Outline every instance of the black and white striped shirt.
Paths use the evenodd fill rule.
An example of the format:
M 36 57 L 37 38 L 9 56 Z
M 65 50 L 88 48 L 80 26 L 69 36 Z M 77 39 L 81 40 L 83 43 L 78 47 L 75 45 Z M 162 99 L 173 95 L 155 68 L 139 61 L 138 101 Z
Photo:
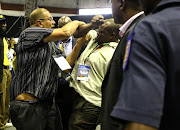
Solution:
M 62 53 L 57 50 L 57 49 L 56 45 L 52 42 L 53 43 L 44 43 L 42 40 L 53 32 L 53 29 L 42 28 L 38 27 L 32 27 L 25 29 L 20 35 L 18 43 L 16 47 L 17 63 L 17 68 L 14 79 L 13 79 L 10 90 L 11 97 L 11 101 L 15 99 L 15 97 L 22 93 L 29 93 L 34 95 L 39 99 L 41 100 L 52 99 L 56 91 L 58 84 L 57 86 L 58 80 L 58 67 L 55 62 L 52 56 L 53 54 Z

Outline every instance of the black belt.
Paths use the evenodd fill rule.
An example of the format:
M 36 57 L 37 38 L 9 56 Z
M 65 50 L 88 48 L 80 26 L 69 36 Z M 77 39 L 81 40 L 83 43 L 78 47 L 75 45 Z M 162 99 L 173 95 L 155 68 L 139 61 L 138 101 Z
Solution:
M 26 102 L 31 104 L 36 103 L 39 101 L 37 100 L 17 100 L 15 101 L 22 102 Z
M 9 66 L 5 66 L 3 65 L 4 70 L 5 69 L 9 69 Z
M 22 102 L 26 102 L 31 104 L 38 103 L 52 103 L 53 101 L 54 100 L 48 101 L 50 100 L 16 100 L 14 101 Z

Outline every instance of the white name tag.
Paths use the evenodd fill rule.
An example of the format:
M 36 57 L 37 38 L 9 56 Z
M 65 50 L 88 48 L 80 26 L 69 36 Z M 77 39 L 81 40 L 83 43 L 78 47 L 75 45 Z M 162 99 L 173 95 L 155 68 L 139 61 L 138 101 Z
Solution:
M 89 79 L 90 66 L 81 65 L 80 63 L 77 76 L 77 80 L 79 80 L 88 81 Z
M 53 57 L 55 61 L 59 67 L 62 71 L 64 70 L 71 69 L 71 67 L 67 61 L 63 56 L 53 55 Z

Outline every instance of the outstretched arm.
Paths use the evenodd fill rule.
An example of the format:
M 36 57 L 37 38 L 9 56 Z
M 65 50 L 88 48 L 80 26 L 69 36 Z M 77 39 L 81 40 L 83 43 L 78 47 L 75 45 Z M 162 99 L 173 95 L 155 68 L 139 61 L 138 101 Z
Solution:
M 76 30 L 78 27 L 84 25 L 82 24 L 86 24 L 83 22 L 77 21 L 73 21 L 67 24 L 61 28 L 54 29 L 54 30 L 49 36 L 44 39 L 44 42 L 47 42 L 45 43 L 55 41 L 66 39 L 67 39 L 72 35 L 73 35 Z
M 79 26 L 79 27 L 75 33 L 74 34 L 75 39 L 76 38 L 80 37 L 84 37 L 90 30 L 98 27 L 104 23 L 104 17 L 101 15 L 97 15 L 93 17 L 91 21 L 91 23 L 86 24 Z

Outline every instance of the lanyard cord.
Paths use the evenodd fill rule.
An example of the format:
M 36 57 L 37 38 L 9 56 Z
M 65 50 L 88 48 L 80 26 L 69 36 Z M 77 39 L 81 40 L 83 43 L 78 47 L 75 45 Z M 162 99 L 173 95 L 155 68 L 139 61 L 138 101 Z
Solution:
M 98 45 L 92 50 L 86 58 L 85 57 L 84 64 L 85 64 L 87 60 L 87 58 L 89 58 L 91 54 L 97 51 L 97 50 L 102 48 L 103 46 L 108 45 L 110 44 L 108 43 L 103 43 L 105 44 Z

